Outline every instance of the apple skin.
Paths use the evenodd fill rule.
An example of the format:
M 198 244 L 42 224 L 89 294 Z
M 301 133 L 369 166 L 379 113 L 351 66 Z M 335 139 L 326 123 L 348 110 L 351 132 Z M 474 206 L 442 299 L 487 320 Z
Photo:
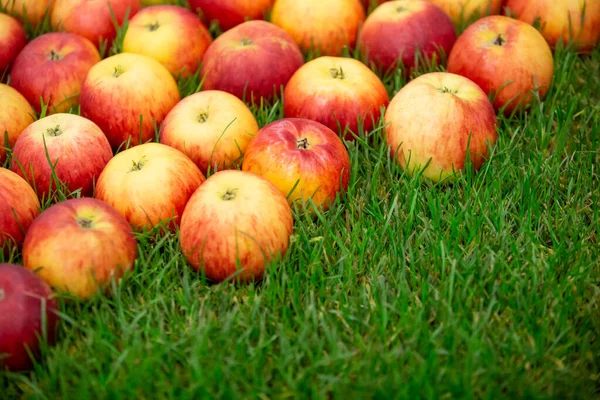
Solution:
M 503 106 L 507 115 L 520 108 L 524 108 L 535 99 L 532 93 L 538 87 L 541 100 L 545 96 L 552 82 L 554 67 L 552 51 L 541 34 L 533 26 L 512 18 L 496 15 L 477 20 L 464 31 L 458 39 L 448 59 L 447 71 L 464 76 L 478 84 L 488 96 L 492 91 L 495 93 L 494 106 L 498 112 Z
M 169 112 L 180 100 L 180 94 L 175 79 L 165 67 L 153 58 L 139 54 L 121 53 L 104 59 L 92 67 L 82 85 L 80 97 L 81 115 L 95 122 L 105 134 L 115 151 L 128 142 L 130 146 L 135 146 L 154 138 L 155 130 L 154 122 L 158 127 Z
M 455 173 L 461 174 L 467 161 L 467 144 L 469 147 L 473 169 L 478 171 L 489 154 L 488 142 L 492 147 L 497 139 L 497 119 L 493 107 L 485 93 L 480 87 L 466 77 L 446 72 L 432 72 L 420 76 L 409 82 L 393 97 L 385 114 L 386 127 L 384 134 L 392 156 L 410 177 L 422 171 L 422 175 L 434 182 L 453 179 Z M 431 162 L 423 172 L 422 170 L 430 160 Z
M 301 1 L 295 0 L 276 0 L 271 13 L 271 21 L 288 32 L 300 47 L 303 52 L 313 51 L 316 56 L 337 56 L 342 55 L 343 50 L 347 45 L 351 50 L 356 42 L 360 26 L 364 22 L 366 13 L 360 0 L 305 0 Z
M 464 23 L 469 23 L 474 19 L 478 19 L 490 15 L 499 15 L 502 9 L 503 0 L 428 0 L 430 1 L 439 7 L 448 15 L 449 15 L 455 25 L 460 26 Z
M 161 5 L 143 8 L 130 20 L 123 44 L 123 52 L 136 53 L 149 56 L 159 61 L 175 76 L 181 75 L 184 79 L 195 73 L 206 50 L 212 42 L 212 37 L 197 15 L 184 7 L 172 5 Z
M 9 70 L 12 64 L 19 53 L 23 49 L 27 43 L 26 33 L 23 27 L 18 20 L 11 16 L 0 12 L 0 79 Z
M 80 36 L 71 33 L 51 32 L 37 37 L 27 44 L 15 59 L 11 72 L 11 85 L 23 95 L 39 114 L 41 110 L 40 97 L 43 97 L 44 104 L 48 105 L 47 114 L 68 112 L 71 108 L 75 108 L 79 105 L 78 98 L 82 83 L 91 67 L 101 60 L 99 52 L 90 41 Z
M 585 53 L 592 51 L 600 41 L 600 0 L 561 0 L 557 1 L 539 0 L 507 0 L 504 8 L 506 12 L 510 11 L 510 16 L 532 25 L 539 17 L 541 33 L 551 48 L 555 49 L 561 39 L 566 47 L 568 42 L 572 41 L 575 49 L 580 52 Z M 584 20 L 582 25 L 582 12 L 585 6 Z
M 237 26 L 219 36 L 209 47 L 203 57 L 201 75 L 204 79 L 202 90 L 221 90 L 232 94 L 244 101 L 251 103 L 260 103 L 260 98 L 271 101 L 275 95 L 280 95 L 280 88 L 286 85 L 291 76 L 304 62 L 302 54 L 300 50 L 293 40 L 284 30 L 269 22 L 263 21 L 249 21 Z
M 53 4 L 51 4 L 57 0 L 0 0 L 0 4 L 6 12 L 16 18 L 23 23 L 27 23 L 35 27 L 43 20 L 47 12 L 51 11 Z
M 0 268 L 0 369 L 6 369 L 12 372 L 30 370 L 33 366 L 33 361 L 28 353 L 28 349 L 38 362 L 41 350 L 41 344 L 40 337 L 48 345 L 53 345 L 56 340 L 56 329 L 60 321 L 57 303 L 49 286 L 33 272 L 20 265 L 1 263 Z
M 112 19 L 111 8 L 118 25 L 121 27 L 126 18 L 131 19 L 141 8 L 141 4 L 139 0 L 104 0 L 100 1 L 78 0 L 53 0 L 53 8 L 50 20 L 52 29 L 56 31 L 62 31 L 74 33 L 82 36 L 88 39 L 99 49 L 102 42 L 106 41 L 106 50 L 110 49 L 116 36 L 116 30 Z
M 262 279 L 268 262 L 286 253 L 293 230 L 293 218 L 292 211 L 284 195 L 269 181 L 252 173 L 236 170 L 224 170 L 211 175 L 206 181 L 191 197 L 182 216 L 180 234 L 181 249 L 188 263 L 197 271 L 203 271 L 206 277 L 212 281 L 221 282 L 228 278 L 240 282 L 258 281 Z
M 359 136 L 359 116 L 363 123 L 363 132 L 368 134 L 378 122 L 381 116 L 381 107 L 385 107 L 389 102 L 389 96 L 385 87 L 377 75 L 361 62 L 352 58 L 340 57 L 322 56 L 305 63 L 292 77 L 284 89 L 284 117 L 289 118 L 305 118 L 320 122 L 335 132 L 349 140 L 353 139 L 353 133 Z
M 189 0 L 189 4 L 192 10 L 196 10 L 207 25 L 210 25 L 212 21 L 218 22 L 220 30 L 224 32 L 249 20 L 264 20 L 265 15 L 273 5 L 274 0 Z
M 25 235 L 34 219 L 39 215 L 41 206 L 37 196 L 29 184 L 21 177 L 8 169 L 0 167 L 0 246 L 7 257 L 13 247 L 20 248 L 23 242 Z
M 133 268 L 137 255 L 137 243 L 130 225 L 117 211 L 102 201 L 92 198 L 74 198 L 57 203 L 45 210 L 35 219 L 26 235 L 23 246 L 23 263 L 26 268 L 33 271 L 50 286 L 81 299 L 88 299 L 100 289 L 104 290 L 114 276 L 117 282 L 125 273 Z
M 25 128 L 36 120 L 36 113 L 25 97 L 12 87 L 4 84 L 0 83 L 0 103 L 3 107 L 0 107 L 0 166 L 6 161 L 6 148 L 12 149 L 17 139 Z M 8 138 L 8 142 L 6 144 L 6 138 Z
M 187 155 L 199 168 L 203 174 L 207 175 L 209 167 L 211 173 L 219 170 L 232 168 L 237 161 L 242 157 L 250 141 L 260 129 L 254 116 L 246 104 L 232 94 L 222 91 L 208 90 L 195 93 L 181 100 L 169 113 L 161 126 L 160 133 L 160 143 L 167 145 L 176 149 Z

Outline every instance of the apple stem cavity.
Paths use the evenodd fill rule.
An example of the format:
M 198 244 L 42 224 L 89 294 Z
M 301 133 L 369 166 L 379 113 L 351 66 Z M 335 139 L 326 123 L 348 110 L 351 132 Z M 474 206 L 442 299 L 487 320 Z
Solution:
M 330 70 L 331 76 L 335 79 L 345 79 L 345 75 L 341 66 L 339 68 L 331 68 Z
M 242 38 L 241 43 L 244 46 L 252 45 L 252 40 L 247 38 Z
M 63 133 L 59 125 L 54 126 L 56 127 L 46 129 L 46 135 L 48 136 L 55 137 L 59 136 Z
M 155 22 L 147 25 L 148 30 L 152 32 L 157 31 L 160 26 L 158 21 Z
M 452 90 L 445 86 L 441 88 L 437 88 L 438 91 L 442 93 L 448 93 L 455 94 L 459 91 L 455 90 Z
M 398 6 L 396 9 L 396 10 L 398 13 L 402 13 L 408 10 L 407 9 L 407 8 L 403 6 Z
M 236 188 L 232 188 L 234 189 L 227 189 L 226 193 L 222 196 L 222 199 L 226 201 L 229 201 L 235 199 L 236 196 L 235 191 L 239 190 Z
M 61 56 L 59 53 L 53 50 L 50 51 L 49 60 L 56 61 L 61 60 L 62 57 Z
M 90 219 L 86 218 L 78 218 L 77 221 L 78 224 L 81 228 L 88 229 L 92 227 L 92 222 Z
M 205 123 L 208 119 L 208 113 L 203 111 L 198 115 L 197 120 L 200 123 Z
M 502 34 L 498 34 L 496 38 L 493 43 L 495 45 L 499 46 L 503 46 L 506 42 L 506 40 Z
M 301 138 L 297 140 L 296 143 L 297 148 L 303 150 L 307 150 L 310 146 L 310 144 L 307 138 Z
M 145 155 L 143 158 L 138 161 L 137 162 L 132 160 L 133 165 L 132 166 L 130 170 L 130 172 L 138 171 L 142 170 L 145 164 L 145 159 L 144 161 Z
M 117 78 L 124 73 L 124 70 L 122 66 L 120 65 L 116 65 L 118 66 L 115 66 L 113 74 L 114 77 Z

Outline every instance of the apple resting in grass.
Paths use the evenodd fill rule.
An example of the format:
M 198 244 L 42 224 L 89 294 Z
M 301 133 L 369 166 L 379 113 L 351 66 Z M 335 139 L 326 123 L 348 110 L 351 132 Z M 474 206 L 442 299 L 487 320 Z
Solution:
M 145 7 L 137 13 L 130 21 L 123 41 L 123 52 L 136 53 L 149 56 L 160 62 L 175 76 L 181 75 L 185 78 L 196 73 L 201 58 L 212 41 L 211 35 L 197 15 L 184 7 L 172 5 Z
M 271 13 L 271 21 L 288 32 L 300 47 L 302 51 L 307 52 L 311 51 L 317 56 L 342 56 L 343 48 L 348 47 L 351 51 L 355 44 L 360 26 L 364 22 L 366 13 L 360 0 L 276 0 Z
M 359 119 L 363 128 L 363 133 L 369 133 L 381 118 L 381 108 L 387 106 L 389 97 L 385 87 L 377 75 L 360 61 L 351 58 L 323 56 L 312 60 L 304 65 L 292 76 L 284 90 L 284 114 L 286 118 L 306 118 L 322 123 L 339 135 L 343 136 L 347 139 L 353 139 L 353 134 L 359 135 Z
M 458 26 L 472 22 L 477 19 L 490 15 L 495 15 L 500 14 L 502 7 L 503 0 L 428 0 L 440 7 L 447 15 L 449 15 L 455 25 Z
M 198 167 L 205 176 L 209 169 L 211 173 L 216 171 L 233 167 L 242 157 L 249 142 L 259 129 L 256 119 L 248 107 L 239 99 L 233 95 L 222 91 L 209 90 L 196 93 L 186 97 L 175 106 L 166 117 L 160 129 L 160 142 L 176 149 L 187 155 Z
M 589 52 L 596 47 L 600 39 L 600 0 L 507 0 L 505 6 L 505 12 L 509 12 L 512 17 L 532 25 L 539 20 L 540 31 L 553 50 L 561 40 L 565 47 L 571 41 L 575 49 L 582 52 Z
M 78 96 L 83 82 L 89 70 L 101 59 L 98 51 L 89 40 L 75 34 L 51 32 L 42 35 L 34 39 L 26 45 L 16 58 L 11 71 L 11 79 L 10 84 L 25 97 L 39 114 L 42 110 L 40 99 L 48 106 L 46 114 L 69 112 L 71 108 L 76 109 L 79 103 Z
M 323 211 L 327 210 L 340 192 L 347 191 L 350 173 L 350 159 L 344 144 L 334 132 L 322 124 L 310 120 L 298 118 L 290 118 L 273 122 L 262 128 L 248 146 L 242 166 L 243 170 L 264 177 L 276 186 L 288 200 L 290 204 L 299 203 L 300 208 L 306 208 L 309 200 Z
M 181 215 L 190 197 L 197 188 L 205 181 L 205 177 L 195 164 L 183 153 L 166 145 L 150 142 L 120 152 L 111 159 L 100 176 L 96 188 L 95 197 L 106 202 L 117 210 L 136 229 L 150 228 L 166 222 L 165 226 L 174 230 L 179 223 Z
M 54 345 L 56 338 L 56 329 L 59 322 L 58 307 L 50 287 L 34 273 L 20 265 L 1 263 L 0 268 L 0 369 L 6 369 L 12 371 L 23 371 L 31 369 L 34 364 L 30 352 L 35 360 L 39 361 L 42 345 Z
M 475 22 L 466 29 L 458 39 L 448 59 L 447 71 L 467 77 L 479 85 L 486 94 L 494 93 L 494 106 L 497 111 L 504 107 L 504 112 L 509 114 L 518 109 L 526 107 L 535 99 L 533 93 L 537 91 L 541 99 L 545 96 L 552 82 L 554 65 L 551 49 L 542 36 L 533 26 L 509 17 L 501 16 L 489 16 Z
M 194 269 L 202 271 L 208 279 L 219 282 L 229 279 L 242 282 L 261 280 L 269 263 L 285 255 L 289 245 L 289 238 L 293 231 L 293 218 L 292 211 L 283 194 L 269 181 L 254 174 L 237 170 L 225 170 L 210 176 L 206 181 L 192 196 L 186 207 L 181 220 L 180 238 L 182 251 L 187 260 Z
M 76 198 L 56 203 L 41 213 L 34 221 L 26 235 L 23 247 L 23 265 L 33 271 L 52 287 L 81 299 L 90 298 L 94 293 L 104 290 L 113 278 L 117 281 L 128 271 L 132 269 L 137 256 L 137 243 L 130 225 L 117 211 L 102 201 L 92 198 Z
M 6 161 L 6 149 L 12 149 L 17 139 L 25 128 L 30 124 L 34 122 L 36 118 L 36 114 L 34 109 L 25 98 L 15 89 L 10 86 L 0 83 L 0 166 Z
M 21 177 L 8 169 L 0 167 L 0 249 L 3 249 L 4 255 L 8 255 L 13 248 L 18 248 L 21 246 L 26 233 L 34 219 L 37 217 L 40 211 L 40 203 L 35 193 L 29 184 Z
M 249 20 L 263 20 L 265 16 L 273 4 L 274 0 L 189 0 L 189 4 L 191 8 L 199 13 L 206 24 L 210 25 L 212 21 L 216 21 L 222 31 L 226 31 Z
M 82 86 L 80 97 L 81 115 L 95 122 L 106 135 L 114 150 L 128 146 L 135 146 L 153 139 L 155 134 L 155 124 L 159 127 L 167 113 L 180 101 L 180 94 L 175 79 L 165 67 L 153 58 L 139 54 L 121 53 L 102 60 L 91 68 Z
M 82 196 L 92 196 L 95 182 L 106 165 L 113 155 L 110 145 L 106 137 L 99 127 L 90 120 L 74 114 L 55 114 L 43 118 L 29 125 L 18 138 L 13 150 L 11 169 L 24 178 L 33 186 L 41 200 L 46 197 L 54 191 L 62 189 L 61 185 L 57 187 L 57 183 L 51 174 L 53 168 L 56 176 L 69 192 L 80 190 Z M 48 156 L 52 164 L 48 160 Z
M 18 20 L 9 15 L 0 12 L 0 79 L 2 79 L 5 74 L 9 69 L 17 56 L 26 44 L 27 40 L 25 30 Z
M 17 18 L 21 22 L 26 23 L 34 27 L 36 27 L 44 18 L 46 14 L 51 10 L 53 2 L 57 0 L 0 0 L 0 4 L 5 12 Z
M 252 103 L 260 104 L 260 98 L 267 100 L 280 95 L 280 90 L 288 81 L 293 74 L 304 62 L 301 51 L 288 34 L 282 29 L 266 21 L 248 21 L 222 34 L 213 42 L 204 55 L 201 75 L 204 79 L 202 90 L 220 90 L 228 92 L 245 101 Z
M 447 56 L 456 40 L 456 30 L 450 18 L 438 7 L 426 0 L 399 0 L 384 3 L 375 9 L 368 17 L 365 22 L 359 38 L 359 46 L 368 61 L 386 73 L 398 67 L 400 60 L 404 69 L 405 75 L 409 75 L 412 70 L 423 64 L 434 61 L 438 63 L 442 60 L 442 54 Z
M 462 76 L 445 72 L 434 72 L 422 75 L 406 84 L 392 99 L 385 114 L 385 137 L 393 157 L 410 177 L 419 173 L 435 182 L 452 178 L 463 172 L 467 161 L 467 150 L 469 150 L 473 170 L 478 171 L 489 155 L 489 148 L 495 144 L 497 137 L 496 125 L 497 121 L 493 107 L 485 93 L 472 81 Z

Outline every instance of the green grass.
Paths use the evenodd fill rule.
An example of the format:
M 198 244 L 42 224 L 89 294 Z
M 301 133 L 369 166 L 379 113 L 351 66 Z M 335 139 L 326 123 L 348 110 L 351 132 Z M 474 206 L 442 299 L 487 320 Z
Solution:
M 349 192 L 328 211 L 314 219 L 297 212 L 292 243 L 283 261 L 269 267 L 263 283 L 246 285 L 210 284 L 184 262 L 176 234 L 138 234 L 140 255 L 134 270 L 108 293 L 83 302 L 60 298 L 63 319 L 57 345 L 44 350 L 44 361 L 29 373 L 0 372 L 0 398 L 84 399 L 175 398 L 279 399 L 284 398 L 447 398 L 476 399 L 517 398 L 556 399 L 597 397 L 600 386 L 600 177 L 600 48 L 586 57 L 559 48 L 555 57 L 555 79 L 546 98 L 525 114 L 499 120 L 499 139 L 490 159 L 477 174 L 470 170 L 453 184 L 435 184 L 406 176 L 390 158 L 379 128 L 367 137 L 346 144 L 353 164 Z M 261 127 L 283 116 L 281 103 L 252 107 Z M 397 74 L 384 79 L 391 96 L 397 92 L 405 81 Z M 199 76 L 178 83 L 185 96 L 198 89 Z

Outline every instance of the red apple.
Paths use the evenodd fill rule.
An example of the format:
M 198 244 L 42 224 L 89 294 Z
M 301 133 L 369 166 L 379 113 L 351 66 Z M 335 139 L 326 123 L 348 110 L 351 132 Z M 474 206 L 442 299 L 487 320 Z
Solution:
M 503 0 L 428 0 L 430 1 L 442 9 L 445 13 L 449 15 L 455 25 L 459 26 L 473 22 L 477 19 L 490 15 L 495 15 L 500 14 Z
M 302 51 L 312 51 L 317 56 L 337 56 L 342 55 L 343 50 L 346 46 L 351 50 L 355 44 L 360 26 L 365 19 L 365 9 L 359 0 L 276 0 L 271 13 L 271 21 L 288 32 L 300 47 Z
M 256 119 L 247 106 L 239 99 L 231 94 L 222 91 L 208 90 L 190 95 L 178 103 L 169 113 L 161 126 L 160 133 L 160 142 L 176 149 L 187 155 L 199 168 L 205 176 L 210 171 L 232 168 L 242 157 L 249 142 L 259 129 Z
M 191 195 L 204 182 L 205 177 L 195 164 L 183 153 L 171 147 L 157 143 L 145 143 L 119 153 L 109 162 L 100 176 L 97 183 L 95 197 L 109 204 L 125 217 L 127 221 L 137 229 L 142 229 L 157 225 L 168 220 L 167 226 L 173 230 L 179 225 L 181 215 Z
M 532 25 L 539 20 L 540 28 L 542 34 L 551 48 L 555 49 L 561 40 L 564 46 L 572 42 L 575 49 L 582 52 L 589 52 L 596 47 L 600 39 L 600 1 L 595 0 L 506 0 L 505 12 L 510 12 L 511 16 Z
M 519 108 L 524 108 L 535 99 L 532 93 L 537 92 L 540 98 L 544 97 L 550 87 L 553 77 L 554 63 L 551 50 L 541 34 L 532 26 L 523 22 L 503 16 L 489 16 L 475 22 L 466 29 L 458 39 L 448 58 L 447 71 L 467 77 L 479 85 L 486 94 L 494 93 L 494 107 L 498 110 L 502 109 L 509 114 Z
M 478 171 L 489 154 L 489 148 L 495 144 L 497 137 L 495 112 L 485 92 L 474 82 L 462 76 L 445 72 L 435 72 L 422 75 L 409 82 L 393 97 L 385 114 L 385 137 L 393 157 L 410 177 L 419 173 L 435 182 L 452 178 L 463 172 L 467 161 L 467 151 L 469 151 L 473 170 Z
M 347 190 L 350 173 L 350 159 L 344 144 L 333 131 L 320 123 L 306 119 L 296 118 L 286 118 L 269 124 L 262 128 L 250 143 L 245 154 L 242 169 L 265 178 L 275 185 L 288 199 L 290 204 L 299 203 L 300 207 L 306 207 L 309 200 L 324 211 L 328 209 L 339 193 Z
M 244 282 L 263 279 L 266 265 L 285 254 L 289 245 L 289 238 L 293 231 L 293 220 L 292 211 L 283 194 L 269 181 L 254 174 L 237 170 L 224 170 L 210 176 L 202 186 L 194 193 L 185 209 L 181 221 L 180 240 L 183 254 L 194 269 L 203 271 L 208 279 L 219 282 L 229 279 Z
M 23 263 L 26 268 L 35 272 L 49 285 L 81 299 L 89 298 L 100 289 L 101 291 L 110 283 L 113 278 L 117 281 L 128 271 L 132 269 L 137 256 L 137 243 L 129 224 L 117 211 L 102 201 L 92 198 L 76 198 L 57 203 L 45 210 L 35 219 L 26 235 L 23 247 Z
M 362 124 L 364 133 L 370 132 L 380 119 L 381 113 L 381 108 L 387 106 L 389 97 L 385 87 L 377 75 L 361 62 L 352 58 L 323 56 L 312 60 L 301 67 L 292 77 L 285 88 L 284 95 L 284 114 L 286 118 L 305 118 L 320 122 L 332 130 L 348 139 L 352 139 L 354 134 L 359 135 L 359 119 Z
M 40 211 L 40 203 L 35 193 L 31 187 L 23 178 L 11 171 L 5 168 L 0 168 L 0 247 L 5 255 L 9 254 L 12 248 L 17 248 L 21 246 L 26 233 L 34 219 L 37 217 Z
M 42 35 L 34 39 L 26 45 L 16 58 L 11 71 L 11 86 L 20 91 L 39 114 L 41 110 L 40 97 L 48 105 L 47 114 L 68 112 L 72 108 L 76 109 L 79 103 L 78 97 L 82 83 L 91 67 L 101 60 L 97 50 L 89 40 L 75 34 L 50 32 Z
M 82 196 L 92 196 L 94 184 L 113 154 L 111 147 L 106 137 L 99 127 L 90 120 L 74 114 L 55 114 L 43 118 L 29 125 L 18 138 L 13 150 L 11 169 L 31 183 L 40 198 L 45 198 L 54 191 L 60 189 L 52 175 L 53 168 L 57 178 L 72 192 L 80 190 Z
M 6 73 L 19 53 L 27 43 L 25 31 L 23 27 L 18 20 L 9 15 L 0 12 L 0 79 Z
M 282 29 L 268 22 L 262 21 L 248 21 L 222 34 L 213 42 L 204 55 L 201 75 L 204 79 L 202 89 L 207 90 L 220 90 L 228 92 L 245 101 L 259 103 L 261 98 L 269 100 L 280 94 L 280 88 L 286 85 L 291 76 L 304 63 L 301 51 L 288 34 Z
M 102 60 L 91 69 L 82 85 L 80 97 L 81 115 L 95 122 L 106 135 L 114 151 L 125 145 L 135 146 L 153 139 L 155 134 L 155 125 L 159 126 L 168 113 L 180 100 L 180 94 L 175 79 L 165 67 L 153 58 L 139 54 L 121 53 Z
M 206 23 L 209 24 L 213 21 L 217 22 L 221 31 L 226 31 L 249 20 L 262 20 L 273 4 L 274 0 L 189 0 L 189 4 L 192 9 L 198 12 Z
M 52 7 L 52 2 L 57 0 L 0 0 L 0 6 L 9 14 L 17 18 L 21 22 L 26 23 L 34 27 L 36 27 L 45 17 L 47 13 L 49 13 Z
M 33 359 L 39 359 L 42 343 L 49 345 L 54 344 L 56 339 L 56 329 L 59 322 L 58 307 L 55 299 L 49 286 L 34 273 L 19 265 L 9 264 L 0 264 L 0 369 L 7 369 L 11 371 L 23 371 L 33 368 Z
M 6 161 L 6 149 L 12 149 L 17 139 L 25 128 L 30 124 L 35 121 L 36 117 L 35 111 L 22 94 L 10 86 L 0 83 L 0 166 Z

